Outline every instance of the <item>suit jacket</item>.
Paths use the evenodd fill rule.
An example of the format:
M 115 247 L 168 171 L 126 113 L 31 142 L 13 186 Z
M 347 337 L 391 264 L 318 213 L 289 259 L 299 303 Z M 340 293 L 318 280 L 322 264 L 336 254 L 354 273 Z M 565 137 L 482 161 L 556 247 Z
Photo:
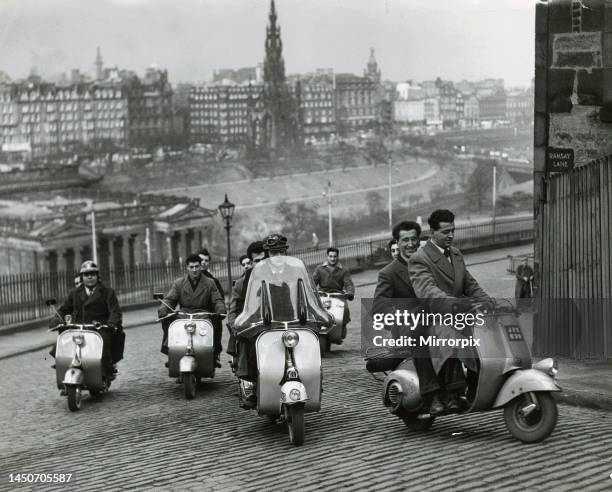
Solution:
M 467 270 L 463 256 L 457 248 L 451 247 L 450 251 L 452 260 L 452 266 L 445 255 L 441 253 L 437 247 L 429 241 L 410 257 L 408 268 L 414 289 L 422 304 L 429 312 L 440 313 L 452 313 L 454 305 L 462 298 L 471 298 L 477 301 L 490 302 L 490 299 Z M 469 347 L 460 350 L 450 347 L 429 347 L 433 367 L 438 373 L 448 358 L 457 356 L 465 362 L 468 367 L 474 371 L 477 367 L 475 361 L 477 356 L 475 350 Z M 443 339 L 460 338 L 465 338 L 463 332 L 457 331 L 453 326 L 439 325 L 427 327 L 428 333 Z
M 432 312 L 451 313 L 458 298 L 467 297 L 480 301 L 491 301 L 487 295 L 468 271 L 462 253 L 456 248 L 450 247 L 452 265 L 448 260 L 430 240 L 425 245 L 409 258 L 408 268 L 414 291 L 426 309 Z
M 241 314 L 244 306 L 245 292 L 246 291 L 245 280 L 246 276 L 243 276 L 236 280 L 233 287 L 231 295 L 229 313 L 228 312 L 227 324 L 229 328 L 232 328 L 235 320 L 238 315 Z
M 182 310 L 186 312 L 190 312 L 200 310 L 222 314 L 226 314 L 225 303 L 213 280 L 202 274 L 195 291 L 192 288 L 187 275 L 174 281 L 169 292 L 164 298 L 164 302 L 173 308 L 179 304 Z M 163 306 L 160 310 L 160 317 L 167 314 L 167 309 Z
M 211 274 L 208 270 L 204 270 L 202 273 L 210 279 L 213 280 L 222 298 L 225 298 L 225 294 L 223 289 L 219 280 Z
M 70 313 L 73 323 L 91 323 L 95 321 L 117 327 L 121 327 L 122 319 L 122 313 L 116 296 L 114 290 L 99 282 L 91 296 L 87 295 L 84 284 L 72 289 L 68 295 L 66 300 L 58 310 L 62 317 Z M 57 325 L 57 318 L 53 322 Z
M 372 306 L 372 312 L 386 314 L 404 310 L 415 311 L 420 305 L 413 288 L 409 275 L 407 265 L 403 259 L 400 257 L 383 268 L 379 273 Z M 400 359 L 410 355 L 411 351 L 407 348 L 385 348 L 373 347 L 367 351 L 368 358 L 385 358 L 392 357 Z M 413 336 L 415 332 L 410 327 L 393 325 L 389 326 L 392 338 L 398 338 L 403 335 Z

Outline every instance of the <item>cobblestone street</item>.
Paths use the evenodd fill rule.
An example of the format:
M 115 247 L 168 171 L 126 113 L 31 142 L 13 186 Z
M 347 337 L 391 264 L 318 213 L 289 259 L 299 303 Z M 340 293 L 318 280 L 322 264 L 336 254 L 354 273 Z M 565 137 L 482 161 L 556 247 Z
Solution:
M 560 405 L 558 426 L 550 438 L 537 445 L 525 445 L 513 439 L 504 426 L 502 411 L 439 418 L 430 431 L 412 432 L 382 406 L 379 382 L 366 372 L 359 351 L 358 300 L 351 303 L 353 321 L 348 339 L 324 360 L 324 389 L 321 413 L 306 414 L 306 439 L 302 448 L 290 445 L 285 427 L 238 408 L 237 389 L 224 353 L 224 365 L 215 379 L 200 385 L 195 401 L 185 401 L 181 386 L 168 378 L 159 349 L 161 331 L 158 325 L 148 325 L 128 330 L 125 360 L 120 364 L 120 374 L 107 395 L 98 402 L 86 397 L 80 412 L 69 413 L 65 398 L 59 396 L 45 349 L 0 361 L 0 373 L 5 387 L 0 414 L 0 489 L 49 490 L 62 488 L 78 490 L 116 490 L 142 488 L 161 490 L 396 490 L 487 489 L 608 490 L 612 484 L 612 413 Z M 71 483 L 62 485 L 9 483 L 9 473 L 73 473 Z M 373 286 L 358 288 L 357 298 L 372 296 Z

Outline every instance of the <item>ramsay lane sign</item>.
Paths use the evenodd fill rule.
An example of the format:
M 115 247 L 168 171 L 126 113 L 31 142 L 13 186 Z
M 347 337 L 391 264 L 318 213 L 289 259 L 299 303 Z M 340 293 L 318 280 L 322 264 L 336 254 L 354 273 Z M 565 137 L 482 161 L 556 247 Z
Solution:
M 574 168 L 574 150 L 570 148 L 555 148 L 549 147 L 547 154 L 547 172 L 567 172 Z

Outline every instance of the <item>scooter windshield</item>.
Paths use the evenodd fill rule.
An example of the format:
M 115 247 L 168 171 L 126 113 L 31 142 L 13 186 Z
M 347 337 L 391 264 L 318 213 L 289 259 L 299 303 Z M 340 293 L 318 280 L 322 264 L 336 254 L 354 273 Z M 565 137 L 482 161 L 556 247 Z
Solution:
M 235 322 L 235 328 L 238 334 L 247 335 L 246 331 L 263 325 L 262 289 L 266 288 L 263 297 L 269 308 L 272 323 L 294 321 L 298 320 L 299 304 L 299 280 L 302 279 L 308 324 L 331 326 L 334 322 L 323 306 L 317 294 L 312 281 L 302 261 L 297 258 L 288 256 L 274 256 L 259 262 L 253 269 L 250 275 L 243 311 L 237 318 Z

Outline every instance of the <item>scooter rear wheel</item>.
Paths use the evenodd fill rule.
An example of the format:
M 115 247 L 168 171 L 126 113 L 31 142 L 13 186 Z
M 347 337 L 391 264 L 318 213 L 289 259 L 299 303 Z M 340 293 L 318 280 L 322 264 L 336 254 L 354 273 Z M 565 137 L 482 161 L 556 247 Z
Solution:
M 70 411 L 78 411 L 81 407 L 81 390 L 78 386 L 74 385 L 67 385 L 66 388 L 67 395 L 68 407 Z
M 505 405 L 504 410 L 504 418 L 507 427 L 512 436 L 526 443 L 533 443 L 540 442 L 551 434 L 556 425 L 558 413 L 556 402 L 550 393 L 542 392 L 532 392 L 515 398 Z M 537 406 L 526 415 L 525 410 L 532 402 L 529 395 L 533 396 Z
M 184 387 L 185 397 L 190 400 L 195 398 L 196 395 L 197 381 L 195 374 L 188 372 L 182 372 L 182 378 Z

